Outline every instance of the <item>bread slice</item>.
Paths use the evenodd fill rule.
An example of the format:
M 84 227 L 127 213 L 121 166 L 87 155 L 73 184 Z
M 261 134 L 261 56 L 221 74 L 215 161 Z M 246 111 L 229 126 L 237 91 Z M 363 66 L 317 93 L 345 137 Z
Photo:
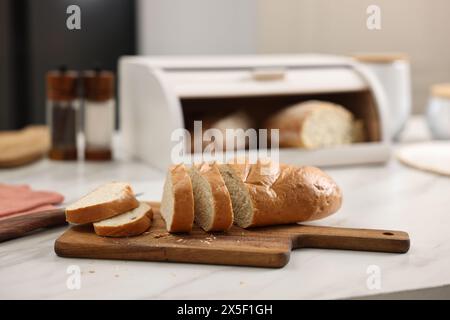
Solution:
M 245 170 L 250 167 L 246 165 L 240 165 L 236 164 L 233 166 L 226 164 L 220 164 L 218 167 L 230 195 L 234 217 L 234 222 L 240 226 L 246 226 L 250 225 L 253 214 L 253 206 L 248 189 L 244 182 L 245 176 Z
M 66 220 L 71 223 L 80 224 L 91 223 L 107 219 L 131 210 L 139 206 L 139 202 L 135 198 L 134 193 L 131 187 L 128 183 L 120 182 L 113 182 L 101 186 L 66 208 Z
M 355 129 L 362 132 L 361 124 L 355 126 L 353 114 L 342 106 L 328 102 L 312 100 L 287 107 L 268 119 L 266 126 L 269 129 L 279 129 L 279 143 L 280 147 L 298 147 L 310 149 L 354 143 L 355 135 L 357 135 L 356 139 L 361 140 L 362 138 L 360 133 L 356 134 Z
M 224 231 L 229 229 L 233 223 L 233 212 L 230 195 L 224 181 L 216 164 L 210 164 L 204 163 L 200 165 L 192 166 L 189 172 L 192 183 L 194 195 L 194 201 L 195 221 L 200 227 L 206 231 Z
M 153 212 L 151 208 L 147 203 L 141 202 L 138 207 L 127 212 L 116 216 L 93 224 L 95 232 L 98 236 L 117 237 L 124 237 L 140 235 L 151 227 L 151 220 L 153 216 Z
M 169 168 L 164 186 L 164 187 L 160 210 L 162 216 L 166 223 L 166 229 L 170 232 L 188 232 L 192 230 L 194 218 L 194 203 L 192 183 L 185 165 L 176 165 Z
M 220 165 L 220 170 L 230 193 L 233 204 L 234 215 L 234 222 L 241 227 L 246 228 L 251 227 L 293 223 L 320 219 L 332 214 L 340 208 L 342 201 L 342 195 L 340 189 L 332 179 L 318 168 L 292 166 L 267 162 L 259 162 L 255 164 L 226 164 Z

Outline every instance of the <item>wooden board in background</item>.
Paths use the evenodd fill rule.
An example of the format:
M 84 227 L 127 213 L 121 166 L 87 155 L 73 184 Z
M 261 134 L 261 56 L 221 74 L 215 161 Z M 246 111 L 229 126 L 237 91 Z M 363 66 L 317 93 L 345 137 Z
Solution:
M 7 168 L 20 166 L 28 164 L 40 159 L 46 155 L 50 147 L 50 135 L 48 127 L 44 126 L 36 125 L 34 126 L 29 126 L 21 130 L 13 131 L 0 131 L 0 168 Z
M 190 234 L 170 234 L 166 231 L 164 222 L 160 216 L 158 203 L 150 203 L 154 209 L 154 218 L 152 227 L 145 233 L 139 236 L 126 238 L 109 238 L 97 236 L 94 232 L 92 226 L 73 226 L 55 241 L 55 252 L 62 257 L 112 259 L 128 260 L 161 261 L 230 265 L 266 267 L 282 267 L 288 263 L 290 255 L 292 249 L 307 248 L 337 249 L 402 253 L 409 251 L 409 237 L 407 233 L 399 231 L 338 228 L 300 225 L 298 224 L 251 229 L 247 230 L 234 226 L 226 233 L 206 233 L 196 226 Z

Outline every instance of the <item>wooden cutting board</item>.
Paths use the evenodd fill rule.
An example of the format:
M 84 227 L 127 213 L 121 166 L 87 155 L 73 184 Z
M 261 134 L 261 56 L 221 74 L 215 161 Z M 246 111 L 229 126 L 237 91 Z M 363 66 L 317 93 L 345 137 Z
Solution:
M 398 253 L 408 252 L 410 243 L 408 234 L 400 231 L 340 228 L 299 225 L 300 224 L 257 228 L 247 230 L 234 226 L 227 233 L 206 233 L 196 226 L 190 234 L 170 234 L 166 232 L 164 223 L 158 210 L 160 203 L 150 203 L 154 210 L 153 225 L 147 232 L 139 236 L 126 238 L 109 238 L 97 236 L 94 232 L 92 226 L 73 226 L 55 241 L 55 251 L 58 256 L 65 257 L 131 260 L 180 262 L 265 267 L 284 267 L 288 262 L 292 249 L 309 248 L 336 249 Z

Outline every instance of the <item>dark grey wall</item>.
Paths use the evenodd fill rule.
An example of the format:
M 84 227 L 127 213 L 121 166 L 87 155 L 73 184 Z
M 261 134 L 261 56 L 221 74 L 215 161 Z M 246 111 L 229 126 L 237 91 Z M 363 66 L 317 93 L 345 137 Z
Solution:
M 32 98 L 30 102 L 33 106 L 29 119 L 34 122 L 44 122 L 45 108 L 45 84 L 44 79 L 46 71 L 66 63 L 70 68 L 79 69 L 87 69 L 99 63 L 105 68 L 116 71 L 117 59 L 122 55 L 135 53 L 134 10 L 134 1 L 124 0 L 28 0 L 30 13 L 29 21 L 30 47 L 31 58 L 30 63 L 30 93 Z M 72 4 L 80 5 L 81 11 L 81 30 L 74 31 L 66 29 L 66 7 Z
M 8 51 L 10 41 L 8 29 L 10 22 L 9 16 L 10 10 L 10 3 L 6 1 L 0 1 L 0 129 L 7 129 L 8 124 L 12 122 L 11 111 L 7 106 L 11 104 L 11 98 L 8 81 L 10 73 L 11 57 L 9 50 Z
M 25 68 L 24 85 L 27 90 L 25 97 L 26 110 L 22 111 L 17 120 L 7 120 L 7 127 L 19 127 L 26 124 L 45 122 L 45 75 L 48 70 L 56 68 L 62 64 L 68 65 L 70 69 L 82 70 L 92 68 L 95 64 L 99 64 L 104 68 L 116 71 L 117 61 L 120 56 L 135 53 L 135 5 L 133 0 L 1 0 L 0 2 L 24 1 L 26 9 L 22 14 L 26 16 L 25 37 L 26 57 L 24 63 Z M 74 4 L 79 5 L 81 9 L 81 30 L 68 30 L 66 26 L 67 6 Z M 7 114 L 14 106 L 5 106 L 2 98 L 0 115 Z M 4 90 L 3 82 L 8 80 L 2 79 L 2 90 Z
M 26 101 L 27 89 L 24 83 L 25 72 L 27 64 L 27 39 L 25 30 L 27 15 L 27 11 L 25 10 L 26 0 L 0 0 L 0 129 L 9 129 L 19 125 L 27 115 Z

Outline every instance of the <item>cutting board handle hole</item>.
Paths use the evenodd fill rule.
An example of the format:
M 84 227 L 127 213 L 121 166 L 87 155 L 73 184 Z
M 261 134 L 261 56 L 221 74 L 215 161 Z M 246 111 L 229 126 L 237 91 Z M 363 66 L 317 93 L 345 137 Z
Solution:
M 394 234 L 390 232 L 384 232 L 383 235 L 389 236 L 393 236 Z

